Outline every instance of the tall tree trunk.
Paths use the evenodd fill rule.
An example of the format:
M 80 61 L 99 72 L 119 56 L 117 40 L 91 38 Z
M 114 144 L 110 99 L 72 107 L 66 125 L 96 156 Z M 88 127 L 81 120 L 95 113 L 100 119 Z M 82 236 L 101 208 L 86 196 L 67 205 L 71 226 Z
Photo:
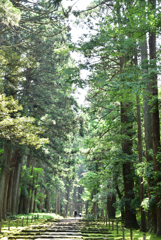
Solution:
M 28 181 L 29 186 L 28 184 L 27 190 L 27 194 L 24 194 L 24 190 L 26 193 L 26 188 L 25 191 L 22 187 L 21 189 L 20 198 L 19 205 L 19 209 L 20 213 L 28 214 L 27 213 L 29 212 L 31 204 L 30 197 L 30 193 L 32 189 L 31 184 L 30 182 L 30 185 Z M 30 153 L 27 157 L 27 161 L 26 166 L 28 170 L 29 171 L 30 171 L 31 157 Z M 32 166 L 30 175 L 34 174 L 33 173 L 33 166 Z
M 23 214 L 24 212 L 23 205 L 24 207 L 24 200 L 25 198 L 23 194 L 21 194 L 20 197 L 19 204 L 19 208 L 18 212 L 19 214 Z
M 140 99 L 138 94 L 136 95 L 137 111 L 137 117 L 138 137 L 138 149 L 139 163 L 142 163 L 142 156 L 143 152 L 142 145 L 142 131 L 141 124 L 140 107 Z M 146 232 L 146 215 L 144 210 L 142 206 L 140 204 L 141 219 L 140 230 L 144 232 Z M 140 202 L 141 204 L 144 198 L 144 193 L 143 178 L 141 175 L 139 178 L 140 197 Z M 139 65 L 138 64 L 137 56 L 137 52 L 136 50 L 135 57 L 135 66 Z
M 116 210 L 114 206 L 113 205 L 115 202 L 116 204 L 116 195 L 114 194 L 110 195 L 112 194 L 108 194 L 107 199 L 107 210 L 108 216 L 110 219 L 114 219 L 115 218 L 115 214 Z
M 136 219 L 136 213 L 135 208 L 131 206 L 131 202 L 135 197 L 133 187 L 134 189 L 133 170 L 133 166 L 131 160 L 130 161 L 132 154 L 132 121 L 133 123 L 132 116 L 132 104 L 129 102 L 121 102 L 121 115 L 122 133 L 123 137 L 122 142 L 122 151 L 125 156 L 125 160 L 123 164 L 123 175 L 124 187 L 125 207 L 125 227 L 130 228 L 134 228 L 138 229 L 138 225 Z M 121 56 L 120 61 L 120 70 L 122 71 L 124 70 L 125 58 Z
M 79 186 L 78 189 L 78 205 L 79 203 L 78 207 L 77 211 L 78 209 L 78 213 L 81 213 L 82 211 L 82 204 L 80 203 L 82 203 L 81 199 L 83 190 L 82 186 Z
M 144 121 L 145 137 L 146 153 L 146 157 L 148 164 L 152 163 L 153 161 L 153 159 L 149 152 L 153 147 L 152 146 L 152 133 L 151 114 L 151 107 L 149 103 L 150 101 L 150 94 L 149 96 L 150 90 L 150 83 L 149 79 L 144 77 L 143 79 L 145 83 L 144 86 L 145 86 L 143 89 L 143 103 Z M 148 76 L 148 60 L 147 47 L 147 43 L 146 36 L 143 38 L 145 39 L 143 43 L 140 46 L 141 50 L 141 54 L 142 68 L 146 76 L 147 74 Z M 150 232 L 156 232 L 156 209 L 149 209 L 149 213 L 148 214 L 150 217 Z M 154 178 L 153 176 L 147 178 L 148 188 L 148 194 L 149 200 L 151 197 L 151 188 L 154 188 L 155 185 Z
M 88 212 L 89 202 L 88 200 L 85 204 L 86 214 L 87 216 Z
M 128 137 L 127 138 L 122 140 L 122 150 L 125 155 L 125 158 L 127 158 L 123 165 L 123 174 L 124 186 L 125 206 L 125 227 L 130 228 L 138 228 L 138 225 L 136 219 L 136 215 L 135 208 L 131 206 L 131 202 L 135 197 L 133 187 L 134 189 L 133 170 L 133 166 L 130 160 L 132 153 L 132 140 L 129 131 L 131 132 L 132 128 L 132 126 L 130 122 L 131 120 L 128 119 L 129 114 L 130 116 L 131 109 L 130 102 L 129 104 L 125 103 L 121 103 L 121 116 L 122 130 L 122 134 L 123 134 Z M 127 128 L 126 124 L 130 124 L 131 126 L 128 126 Z
M 160 124 L 159 119 L 158 98 L 158 94 L 157 77 L 157 73 L 155 72 L 156 66 L 156 32 L 154 31 L 149 33 L 149 44 L 150 62 L 150 66 L 153 70 L 150 75 L 151 84 L 151 88 L 152 106 L 151 114 L 152 124 L 152 134 L 153 152 L 154 170 L 156 173 L 155 184 L 156 182 L 156 204 L 157 224 L 157 228 L 156 233 L 157 235 L 161 235 L 161 210 L 160 203 L 161 199 L 160 194 L 161 189 L 159 187 L 161 181 L 161 177 L 157 175 L 161 172 L 161 166 L 160 159 L 159 155 L 157 156 L 160 146 Z M 151 11 L 152 11 L 154 15 L 156 11 L 156 0 L 148 0 L 151 5 Z
M 74 187 L 73 198 L 72 196 L 73 202 L 73 211 L 72 209 L 73 213 L 74 213 L 74 212 L 77 208 L 77 189 L 78 188 Z
M 3 160 L 1 168 L 0 181 L 0 220 L 5 218 L 6 211 L 7 195 L 9 181 L 10 167 L 11 160 L 12 154 L 12 149 L 10 145 L 10 142 L 6 142 L 4 146 Z
M 92 212 L 96 218 L 97 214 L 97 202 L 95 200 L 93 203 L 92 210 Z
M 34 200 L 35 186 L 35 180 L 33 175 L 32 186 L 28 188 L 28 194 L 29 192 L 28 199 L 25 200 L 28 200 L 29 212 L 32 213 L 33 212 Z M 34 174 L 33 169 L 35 165 L 35 160 L 32 159 L 32 165 L 31 172 L 31 176 Z M 30 156 L 29 159 L 30 161 Z
M 22 167 L 22 163 L 21 159 L 19 160 L 18 161 L 15 167 L 13 179 L 13 183 L 12 196 L 12 207 L 11 211 L 13 215 L 18 213 L 18 203 L 19 199 L 20 183 L 21 175 Z
M 69 181 L 69 186 L 67 186 L 66 200 L 67 201 L 65 211 L 66 217 L 68 217 L 68 210 L 69 204 L 70 190 L 70 183 Z
M 9 180 L 8 194 L 7 199 L 7 212 L 10 213 L 12 212 L 12 196 L 13 182 L 14 170 L 13 167 L 10 173 Z
M 96 217 L 98 213 L 98 206 L 97 201 L 93 201 L 93 205 L 92 208 L 91 213 Z M 92 201 L 94 197 L 97 193 L 97 189 L 94 189 L 92 195 Z
M 141 125 L 140 108 L 140 102 L 138 94 L 137 96 L 137 117 L 138 133 L 138 151 L 139 159 L 139 163 L 142 163 L 142 138 Z M 146 217 L 145 212 L 142 206 L 140 206 L 141 218 L 140 232 L 141 231 L 146 232 Z M 144 198 L 144 190 L 143 181 L 143 177 L 141 177 L 143 176 L 139 177 L 140 196 L 140 201 L 142 204 L 142 202 Z
M 13 181 L 15 166 L 17 162 L 17 158 L 18 152 L 19 150 L 17 149 L 15 150 L 14 150 L 12 162 L 10 166 L 11 172 L 10 170 L 9 183 L 8 193 L 7 202 L 7 212 L 11 213 L 12 211 L 12 193 L 13 185 Z
M 57 192 L 56 203 L 56 214 L 59 214 L 60 216 L 60 192 Z M 73 214 L 73 210 L 72 208 L 72 212 Z
M 50 212 L 50 192 L 47 188 L 46 190 L 46 195 L 45 204 L 45 208 L 47 212 Z
M 129 100 L 123 100 L 121 103 L 121 115 L 122 135 L 124 136 L 122 140 L 122 151 L 126 159 L 123 164 L 123 174 L 124 188 L 125 208 L 125 227 L 130 228 L 134 228 L 138 229 L 138 224 L 136 219 L 136 215 L 135 208 L 131 206 L 131 202 L 135 197 L 133 187 L 134 189 L 133 170 L 133 166 L 131 160 L 130 161 L 132 154 L 132 135 L 131 131 L 132 133 L 132 120 L 130 120 L 132 116 L 132 113 L 131 104 Z M 120 4 L 118 0 L 116 8 L 117 14 L 117 21 L 118 25 L 121 25 L 121 21 Z M 125 60 L 125 56 L 121 56 L 123 57 L 120 57 L 120 71 L 123 72 L 124 70 Z M 128 6 L 127 8 L 129 8 L 132 2 L 131 0 L 126 2 Z M 128 123 L 128 128 L 127 126 Z
M 4 212 L 3 216 L 6 220 L 7 207 L 7 203 L 8 195 L 9 183 L 10 171 L 9 169 L 7 175 L 6 173 L 5 186 L 5 190 L 3 202 L 3 210 Z
M 34 200 L 35 190 L 33 186 L 30 200 L 30 207 L 29 212 L 32 213 L 33 213 L 34 205 Z
M 118 185 L 116 185 L 116 189 L 118 196 L 120 200 L 122 199 L 123 195 L 120 191 Z M 125 207 L 121 206 L 121 217 L 123 221 L 125 218 L 125 213 L 124 208 Z
M 101 208 L 101 218 L 104 218 L 104 209 Z
M 36 208 L 37 204 L 36 205 L 37 201 L 36 202 L 37 198 L 37 194 L 38 190 L 37 184 L 38 186 L 38 174 L 37 172 L 36 181 L 36 187 L 35 192 L 34 201 L 33 212 L 35 213 L 36 212 Z
M 28 213 L 29 212 L 30 202 L 31 197 L 30 197 L 32 189 L 31 185 L 30 183 L 27 189 L 28 195 L 28 197 L 25 197 L 24 202 L 24 213 Z M 31 152 L 30 152 L 27 157 L 27 161 L 26 166 L 30 171 L 32 157 L 31 154 Z M 33 167 L 32 165 L 31 172 L 30 174 L 32 175 L 33 173 Z

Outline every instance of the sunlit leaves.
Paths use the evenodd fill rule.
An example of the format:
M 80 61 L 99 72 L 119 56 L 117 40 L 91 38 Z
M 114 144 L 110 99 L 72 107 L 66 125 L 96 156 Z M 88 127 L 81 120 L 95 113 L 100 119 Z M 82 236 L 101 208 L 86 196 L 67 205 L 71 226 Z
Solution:
M 85 175 L 81 178 L 80 183 L 83 183 L 84 187 L 85 185 L 87 189 L 91 191 L 92 191 L 92 190 L 97 188 L 98 174 L 94 172 L 90 171 L 92 172 L 88 172 L 82 175 Z
M 35 119 L 30 117 L 21 117 L 20 110 L 22 110 L 22 106 L 18 105 L 18 101 L 14 100 L 12 96 L 10 97 L 5 97 L 5 95 L 0 95 L 0 134 L 1 138 L 3 138 L 17 142 L 20 144 L 25 144 L 33 146 L 36 148 L 40 148 L 43 144 L 50 142 L 45 138 L 41 138 L 37 135 L 43 133 L 43 128 L 39 127 L 39 128 L 34 125 Z
M 2 0 L 0 4 L 0 20 L 1 24 L 4 24 L 8 26 L 11 25 L 18 25 L 18 24 L 20 20 L 21 14 L 20 15 L 20 10 L 14 7 L 13 6 L 13 5 L 10 0 Z

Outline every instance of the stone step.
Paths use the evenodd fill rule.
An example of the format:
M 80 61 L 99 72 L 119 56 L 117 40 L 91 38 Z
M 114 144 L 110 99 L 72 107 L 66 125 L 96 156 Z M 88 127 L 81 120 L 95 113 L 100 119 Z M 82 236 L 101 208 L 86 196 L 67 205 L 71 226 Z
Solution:
M 7 238 L 10 239 L 26 239 L 24 240 L 31 239 L 53 239 L 59 240 L 58 239 L 64 240 L 65 239 L 70 240 L 70 239 L 74 240 L 78 240 L 82 239 L 82 237 L 81 232 L 75 231 L 59 232 L 54 232 L 51 228 L 50 230 L 52 231 L 44 231 L 42 234 L 40 231 L 30 230 L 26 230 L 20 233 L 21 234 L 15 234 L 14 236 Z
M 10 239 L 15 240 L 30 240 L 34 239 L 39 240 L 43 240 L 45 239 L 40 237 L 38 238 L 30 238 L 28 235 L 28 238 L 21 237 L 15 238 L 11 238 L 11 237 L 7 239 L 9 239 L 12 240 Z M 68 238 L 62 237 L 64 238 L 45 238 L 48 240 L 55 240 L 53 239 L 58 240 L 80 240 L 80 238 Z M 81 239 L 83 239 L 82 237 Z
M 73 229 L 57 229 L 51 228 L 53 229 L 40 230 L 42 229 L 36 230 L 38 229 L 30 229 L 24 230 L 20 233 L 26 234 L 30 234 L 29 233 L 33 234 L 40 233 L 49 232 L 52 233 L 50 232 L 58 233 L 56 232 L 60 233 L 62 232 L 66 233 L 70 232 L 69 233 L 73 232 L 74 233 L 80 233 L 81 235 L 81 232 L 75 229 L 71 230 Z
M 81 235 L 81 232 L 76 231 L 78 232 L 73 231 L 61 232 L 49 231 L 45 231 L 45 234 L 48 234 L 52 235 L 50 234 L 55 235 Z
M 47 238 L 47 240 L 55 240 L 53 239 L 58 240 L 74 240 L 72 239 L 76 240 L 80 240 L 80 238 L 68 238 L 62 237 L 64 238 Z M 44 240 L 44 238 L 34 238 L 37 240 Z M 82 237 L 81 239 L 83 239 Z M 19 240 L 20 240 L 20 239 L 19 238 Z
M 65 240 L 63 239 L 72 240 L 79 240 L 83 239 L 81 235 L 79 236 L 78 236 L 72 235 L 74 236 L 68 235 L 33 235 L 35 236 L 31 235 L 33 236 L 29 235 L 28 236 L 22 235 L 24 236 L 21 235 L 17 236 L 10 237 L 7 239 L 26 239 L 24 240 L 31 239 L 52 239 L 52 240 L 54 239 L 59 240 L 57 239 Z
M 81 222 L 74 220 L 76 219 L 68 220 L 70 219 L 66 219 L 58 222 L 51 222 L 47 224 L 43 224 L 38 226 L 30 226 L 30 229 L 26 229 L 22 230 L 19 234 L 15 234 L 14 236 L 11 236 L 7 239 L 18 240 L 48 240 L 113 240 L 114 238 L 112 234 L 110 234 L 109 229 L 102 227 L 104 228 L 98 228 L 96 225 L 87 227 L 86 224 L 78 224 Z M 118 240 L 120 239 L 122 238 L 118 238 Z
M 46 231 L 53 232 L 78 232 L 78 229 L 70 229 L 62 228 L 64 229 L 58 228 L 60 229 L 56 228 L 54 228 L 48 229 L 47 227 Z
M 68 235 L 54 235 L 56 236 L 52 235 L 42 235 L 40 236 L 35 236 L 34 239 L 38 239 L 36 238 L 40 239 L 38 238 L 47 239 L 49 238 L 54 239 L 59 239 L 57 238 L 64 239 L 64 238 L 69 239 L 70 238 L 71 239 L 75 239 L 73 240 L 78 239 L 80 239 L 78 240 L 82 239 L 82 236 L 76 236 L 72 235 L 74 236 Z
M 45 229 L 25 229 L 20 232 L 22 233 L 37 233 L 44 232 L 47 230 Z
M 91 237 L 87 238 L 82 238 L 85 240 L 114 240 L 114 238 L 106 237 L 94 237 L 90 238 Z M 122 238 L 118 239 L 116 240 L 122 240 Z

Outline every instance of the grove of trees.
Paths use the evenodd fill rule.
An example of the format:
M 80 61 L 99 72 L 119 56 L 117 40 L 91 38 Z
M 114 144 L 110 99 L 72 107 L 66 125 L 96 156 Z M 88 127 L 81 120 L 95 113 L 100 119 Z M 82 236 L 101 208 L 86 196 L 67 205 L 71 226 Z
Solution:
M 160 106 L 159 80 L 160 70 L 160 37 L 161 7 L 159 1 L 151 0 L 122 1 L 94 0 L 85 10 L 77 10 L 74 6 L 74 1 L 66 8 L 60 0 L 37 0 L 33 1 L 23 0 L 2 0 L 0 4 L 0 55 L 1 59 L 0 84 L 0 104 L 1 108 L 0 139 L 0 220 L 8 215 L 42 211 L 53 211 L 64 216 L 72 215 L 75 209 L 88 217 L 105 217 L 114 218 L 120 214 L 121 218 L 125 221 L 125 227 L 149 231 L 161 236 L 161 160 L 160 137 L 160 118 L 159 114 Z M 89 90 L 86 98 L 87 104 L 80 107 L 73 95 L 76 88 L 87 86 Z M 84 33 L 77 42 L 72 42 L 71 36 L 73 24 Z M 89 71 L 85 80 L 81 78 L 81 70 Z M 71 51 L 76 52 L 78 57 L 77 61 L 72 59 Z
M 6 214 L 12 214 L 33 212 L 40 211 L 50 211 L 51 205 L 51 198 L 52 192 L 56 197 L 60 194 L 58 190 L 66 191 L 63 183 L 71 170 L 67 167 L 70 161 L 70 157 L 65 151 L 68 145 L 70 146 L 70 140 L 77 130 L 77 104 L 71 94 L 74 86 L 66 81 L 71 76 L 74 66 L 66 43 L 69 37 L 67 26 L 65 25 L 64 16 L 59 8 L 59 1 L 32 1 L 13 1 L 5 0 L 0 3 L 1 15 L 1 88 L 0 102 L 1 106 L 1 132 L 0 147 L 1 151 L 0 194 L 0 218 L 6 218 Z

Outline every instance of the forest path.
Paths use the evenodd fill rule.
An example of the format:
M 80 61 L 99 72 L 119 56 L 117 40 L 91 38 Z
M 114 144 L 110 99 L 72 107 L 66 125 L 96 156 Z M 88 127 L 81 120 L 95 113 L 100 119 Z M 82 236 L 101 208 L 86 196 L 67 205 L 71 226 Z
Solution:
M 38 226 L 34 225 L 31 226 L 27 229 L 22 230 L 21 232 L 12 236 L 9 236 L 8 239 L 21 240 L 23 239 L 28 240 L 32 239 L 43 240 L 47 239 L 48 240 L 63 240 L 79 240 L 83 239 L 80 231 L 79 222 L 80 219 L 70 218 L 72 219 L 63 219 L 56 222 L 48 222 Z
M 40 225 L 30 225 L 27 229 L 23 229 L 22 231 L 11 236 L 11 235 L 7 238 L 5 239 L 24 240 L 29 240 L 33 239 L 40 240 L 72 240 L 114 240 L 116 239 L 110 232 L 108 228 L 108 227 L 103 224 L 99 225 L 101 224 L 98 222 L 94 222 L 90 221 L 90 222 L 82 220 L 79 218 L 70 218 L 66 219 L 63 219 L 55 221 L 50 220 Z M 117 235 L 117 239 L 118 240 L 122 240 L 121 236 Z

